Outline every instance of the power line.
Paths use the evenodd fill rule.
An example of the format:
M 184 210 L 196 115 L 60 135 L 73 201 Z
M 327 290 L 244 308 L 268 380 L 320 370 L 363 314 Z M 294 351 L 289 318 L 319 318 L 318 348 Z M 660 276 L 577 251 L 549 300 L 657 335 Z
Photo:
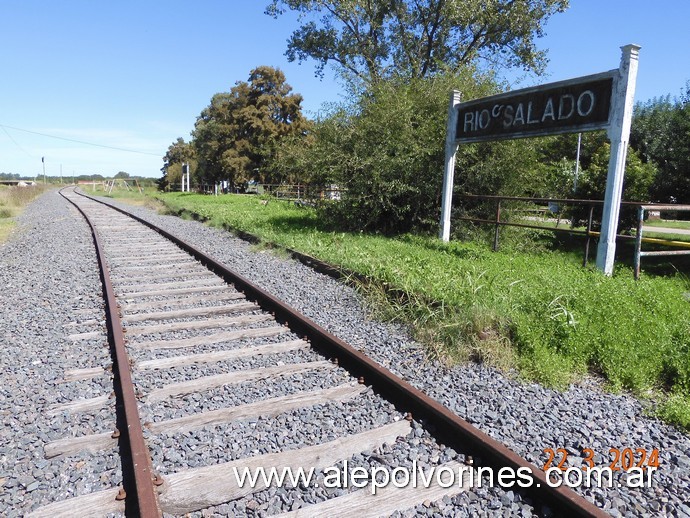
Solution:
M 28 130 L 7 125 L 0 124 L 0 125 L 6 132 L 6 128 L 51 138 L 97 147 L 120 151 L 147 155 L 161 157 L 161 153 L 154 153 L 134 150 L 89 142 L 57 136 L 39 132 Z
M 5 127 L 0 125 L 2 128 L 4 132 L 13 143 L 21 150 L 30 157 L 35 158 L 21 146 L 16 141 L 10 134 Z

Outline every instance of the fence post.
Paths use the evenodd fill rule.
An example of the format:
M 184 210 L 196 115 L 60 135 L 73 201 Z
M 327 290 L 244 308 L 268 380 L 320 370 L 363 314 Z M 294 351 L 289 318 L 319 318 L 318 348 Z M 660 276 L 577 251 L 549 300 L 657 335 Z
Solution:
M 644 215 L 645 210 L 643 206 L 638 207 L 638 217 L 636 239 L 635 247 L 634 264 L 634 276 L 635 280 L 639 280 L 640 274 L 641 253 L 642 235 L 642 230 Z
M 591 240 L 591 232 L 593 217 L 594 205 L 590 205 L 587 228 L 587 234 L 585 248 L 585 253 L 583 263 L 583 267 L 586 267 L 588 263 L 590 246 Z
M 495 234 L 494 236 L 493 251 L 498 251 L 499 241 L 500 218 L 501 210 L 501 201 L 499 198 L 497 202 L 496 215 Z

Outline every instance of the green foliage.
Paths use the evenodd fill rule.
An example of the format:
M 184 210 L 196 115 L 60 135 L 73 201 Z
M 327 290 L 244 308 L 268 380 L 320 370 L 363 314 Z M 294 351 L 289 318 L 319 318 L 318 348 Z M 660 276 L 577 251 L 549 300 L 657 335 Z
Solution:
M 538 197 L 591 199 L 596 200 L 604 200 L 610 153 L 610 146 L 603 131 L 582 134 L 579 172 L 575 191 L 575 172 L 578 135 L 574 134 L 535 139 L 533 144 L 537 149 L 538 160 L 534 165 L 530 174 L 525 177 L 526 195 Z M 644 162 L 634 148 L 630 147 L 627 154 L 623 193 L 622 200 L 650 202 L 652 186 L 657 173 L 654 163 Z M 586 225 L 589 209 L 583 206 L 570 206 L 562 216 L 574 219 L 575 225 Z M 636 223 L 636 210 L 622 207 L 619 227 L 621 231 L 634 227 Z M 595 226 L 600 216 L 600 211 L 595 211 Z
M 240 185 L 252 179 L 266 184 L 275 181 L 270 170 L 265 168 L 265 164 L 272 154 L 277 141 L 287 136 L 303 134 L 309 127 L 301 112 L 301 94 L 291 94 L 292 88 L 286 83 L 284 74 L 280 70 L 261 65 L 250 72 L 249 82 L 238 82 L 229 93 L 219 93 L 213 96 L 211 103 L 198 117 L 193 134 L 201 180 L 210 183 L 227 180 L 234 185 Z
M 690 396 L 678 392 L 673 394 L 669 397 L 665 397 L 660 404 L 658 411 L 660 416 L 666 421 L 688 430 L 690 430 Z
M 352 155 L 352 147 L 355 142 L 355 127 L 351 122 L 353 115 L 345 106 L 331 105 L 329 115 L 315 122 L 307 134 L 283 139 L 277 145 L 268 167 L 281 177 L 295 183 L 304 183 L 316 185 L 327 185 L 339 180 L 341 172 L 357 163 L 358 158 Z
M 533 40 L 542 35 L 543 26 L 550 16 L 567 8 L 569 0 L 492 0 L 464 0 L 460 1 L 424 0 L 412 2 L 408 0 L 273 0 L 265 11 L 276 18 L 288 9 L 299 13 L 302 24 L 290 37 L 286 54 L 290 61 L 317 60 L 317 74 L 330 62 L 336 64 L 345 76 L 370 84 L 395 76 L 411 79 L 429 77 L 443 71 L 456 72 L 483 59 L 493 68 L 499 65 L 518 66 L 533 71 L 541 71 L 545 63 L 544 53 L 537 50 Z
M 404 232 L 413 229 L 430 229 L 437 224 L 441 195 L 448 96 L 452 89 L 459 88 L 468 99 L 496 92 L 497 88 L 490 78 L 480 76 L 468 68 L 461 73 L 408 81 L 392 80 L 379 82 L 358 98 L 355 104 L 335 108 L 327 118 L 316 123 L 309 139 L 288 143 L 280 148 L 281 162 L 272 166 L 294 177 L 300 177 L 299 168 L 307 168 L 303 179 L 324 185 L 336 184 L 343 190 L 341 202 L 326 204 L 323 208 L 325 216 L 348 229 L 373 230 L 389 233 Z M 458 175 L 456 185 L 458 191 L 519 193 L 524 185 L 523 177 L 536 159 L 533 146 L 527 141 L 462 146 L 457 158 Z M 463 210 L 462 203 L 457 201 L 458 210 Z
M 648 202 L 650 189 L 655 177 L 656 170 L 653 164 L 643 163 L 634 149 L 629 149 L 626 160 L 622 200 L 627 201 L 641 201 Z M 610 147 L 609 143 L 604 143 L 594 154 L 589 168 L 584 169 L 578 194 L 588 199 L 603 199 L 608 171 L 610 152 Z
M 540 157 L 534 171 L 534 175 L 529 184 L 534 196 L 545 197 L 595 199 L 600 200 L 604 198 L 610 153 L 610 146 L 603 131 L 582 134 L 580 150 L 580 163 L 577 188 L 574 192 L 575 179 L 574 175 L 577 150 L 577 134 L 562 135 L 534 140 Z M 626 163 L 623 197 L 624 201 L 650 201 L 650 189 L 656 173 L 656 169 L 653 164 L 643 162 L 634 148 L 629 148 Z
M 635 201 L 650 202 L 650 190 L 657 171 L 653 164 L 642 162 L 634 149 L 629 149 L 626 159 L 626 166 L 622 200 L 627 201 Z M 588 169 L 583 169 L 578 188 L 577 197 L 585 199 L 604 199 L 610 152 L 610 147 L 609 143 L 604 143 L 593 155 Z M 619 222 L 619 231 L 635 228 L 637 223 L 637 210 L 633 208 L 627 208 L 623 206 L 620 213 Z M 577 219 L 585 223 L 586 216 L 584 208 Z
M 669 97 L 654 99 L 645 104 L 638 104 L 635 108 L 635 114 L 631 134 L 631 145 L 638 150 L 643 161 L 647 163 L 653 163 L 658 169 L 652 188 L 652 195 L 654 199 L 664 203 L 673 202 L 690 204 L 690 81 L 682 97 L 672 101 Z
M 629 268 L 619 266 L 617 274 L 609 278 L 592 269 L 580 268 L 578 259 L 558 252 L 521 252 L 510 250 L 492 253 L 486 245 L 455 242 L 445 244 L 433 238 L 405 235 L 392 239 L 377 235 L 332 231 L 324 226 L 316 211 L 276 201 L 263 206 L 255 196 L 206 197 L 195 195 L 165 194 L 162 199 L 176 211 L 187 210 L 226 228 L 234 228 L 258 234 L 262 239 L 305 252 L 318 258 L 374 277 L 380 285 L 398 288 L 411 295 L 409 302 L 394 305 L 387 314 L 415 327 L 417 336 L 446 358 L 473 358 L 506 367 L 517 364 L 524 376 L 561 387 L 588 370 L 603 375 L 613 388 L 631 390 L 644 395 L 651 389 L 672 389 L 687 401 L 690 396 L 690 305 L 683 295 L 690 289 L 687 278 L 679 274 L 663 277 L 645 276 L 636 283 Z

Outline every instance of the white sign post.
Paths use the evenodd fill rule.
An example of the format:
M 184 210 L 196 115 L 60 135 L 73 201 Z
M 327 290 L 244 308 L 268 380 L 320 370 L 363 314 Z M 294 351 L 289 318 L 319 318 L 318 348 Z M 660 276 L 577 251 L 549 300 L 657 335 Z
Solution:
M 191 192 L 190 187 L 190 172 L 189 163 L 182 163 L 182 192 Z
M 611 152 L 602 219 L 602 227 L 597 256 L 597 267 L 608 275 L 612 275 L 626 156 L 632 117 L 634 92 L 638 65 L 639 46 L 631 44 L 623 47 L 620 68 L 603 73 L 515 91 L 460 103 L 460 92 L 454 91 L 450 95 L 445 152 L 445 163 L 440 238 L 445 242 L 449 241 L 455 156 L 459 143 L 466 143 L 606 129 L 611 145 Z
M 614 85 L 612 100 L 610 124 L 607 134 L 611 144 L 611 150 L 602 218 L 602 227 L 597 252 L 596 264 L 598 269 L 602 270 L 606 275 L 612 275 L 615 255 L 617 231 L 622 193 L 626 159 L 633 112 L 633 102 L 638 65 L 639 46 L 630 44 L 621 48 L 623 52 L 619 69 L 619 75 Z
M 447 135 L 445 147 L 445 163 L 443 193 L 442 195 L 441 224 L 440 238 L 445 242 L 449 242 L 450 232 L 450 226 L 455 164 L 455 157 L 458 147 L 455 136 L 458 114 L 457 108 L 460 103 L 461 94 L 457 90 L 451 92 L 448 112 Z

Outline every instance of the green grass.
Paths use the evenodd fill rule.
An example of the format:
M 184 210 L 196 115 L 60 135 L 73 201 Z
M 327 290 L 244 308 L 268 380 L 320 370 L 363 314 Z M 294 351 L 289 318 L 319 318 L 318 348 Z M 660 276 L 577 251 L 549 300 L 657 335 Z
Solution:
M 690 230 L 690 221 L 672 220 L 654 220 L 650 221 L 646 221 L 644 226 L 654 227 L 658 227 L 674 229 L 681 229 Z M 667 233 L 648 231 L 649 230 L 643 232 L 643 237 L 648 237 L 653 238 L 686 242 L 690 242 L 690 234 L 681 234 Z
M 143 188 L 141 193 L 135 186 L 130 190 L 117 187 L 113 189 L 111 193 L 95 191 L 96 192 L 91 191 L 88 189 L 82 189 L 86 194 L 103 196 L 109 198 L 120 200 L 133 205 L 142 206 L 151 205 L 155 198 L 151 197 L 158 191 L 154 188 Z
M 679 234 L 667 233 L 648 231 L 643 231 L 643 238 L 649 238 L 660 239 L 668 241 L 678 241 L 688 243 L 690 243 L 690 235 L 684 234 Z
M 615 276 L 608 278 L 591 268 L 580 268 L 581 255 L 543 250 L 537 252 L 503 251 L 494 254 L 486 244 L 470 242 L 442 243 L 434 237 L 407 235 L 392 239 L 377 235 L 331 231 L 324 226 L 315 211 L 274 200 L 267 201 L 253 196 L 218 196 L 172 193 L 158 196 L 173 212 L 192 214 L 215 225 L 253 233 L 270 242 L 289 247 L 373 277 L 378 285 L 367 288 L 370 295 L 382 301 L 386 285 L 401 289 L 412 296 L 404 303 L 377 303 L 381 315 L 409 324 L 417 337 L 429 345 L 429 350 L 448 362 L 476 359 L 507 369 L 516 366 L 524 377 L 562 388 L 586 371 L 603 375 L 613 390 L 623 389 L 654 398 L 666 391 L 675 395 L 660 408 L 660 414 L 670 421 L 690 428 L 690 305 L 686 295 L 690 290 L 688 279 L 681 273 L 655 276 L 647 273 L 636 283 L 628 266 L 618 266 Z
M 0 243 L 4 242 L 8 239 L 11 232 L 15 225 L 15 219 L 24 209 L 27 205 L 46 190 L 46 187 L 42 185 L 32 186 L 12 186 L 0 185 Z
M 558 223 L 554 221 L 540 220 L 524 220 L 519 222 L 522 223 L 537 226 L 548 229 L 574 230 L 585 231 L 587 227 L 581 226 L 571 228 L 567 221 L 562 221 Z M 664 232 L 657 232 L 646 230 L 643 233 L 643 238 L 652 238 L 670 241 L 677 241 L 690 243 L 690 234 L 679 234 Z M 690 222 L 670 220 L 666 221 L 653 221 L 651 226 L 648 222 L 645 222 L 645 226 L 686 229 L 690 229 Z M 665 223 L 669 223 L 668 227 Z M 658 246 L 656 243 L 654 246 Z
M 674 220 L 649 220 L 644 222 L 645 226 L 659 227 L 690 230 L 690 221 Z

